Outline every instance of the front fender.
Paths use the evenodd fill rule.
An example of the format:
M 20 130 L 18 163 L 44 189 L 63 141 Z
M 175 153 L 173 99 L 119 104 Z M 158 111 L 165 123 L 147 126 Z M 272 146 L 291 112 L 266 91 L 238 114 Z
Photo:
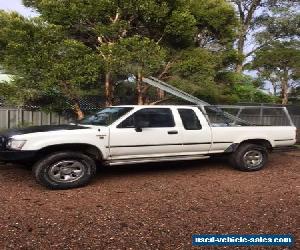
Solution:
M 109 151 L 107 147 L 106 146 L 105 140 L 102 140 L 96 137 L 96 139 L 88 139 L 87 137 L 83 140 L 73 139 L 65 138 L 67 139 L 61 138 L 52 138 L 46 139 L 32 140 L 28 140 L 25 144 L 22 150 L 35 151 L 39 151 L 45 148 L 55 146 L 57 147 L 62 146 L 67 150 L 69 145 L 72 150 L 72 145 L 81 145 L 92 146 L 96 148 L 101 152 L 103 159 L 107 159 L 109 155 Z

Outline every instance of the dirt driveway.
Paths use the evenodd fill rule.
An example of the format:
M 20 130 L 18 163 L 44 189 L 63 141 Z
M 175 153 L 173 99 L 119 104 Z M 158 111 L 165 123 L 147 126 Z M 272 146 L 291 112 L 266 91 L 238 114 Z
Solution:
M 94 181 L 85 188 L 63 191 L 49 191 L 35 183 L 28 169 L 10 165 L 0 166 L 0 249 L 191 249 L 191 234 L 230 233 L 234 234 L 263 233 L 294 234 L 298 242 L 294 249 L 300 249 L 299 240 L 299 225 L 300 151 L 286 153 L 277 153 L 272 155 L 268 167 L 260 172 L 248 173 L 236 171 L 221 160 L 155 164 L 139 166 L 124 166 L 101 170 Z

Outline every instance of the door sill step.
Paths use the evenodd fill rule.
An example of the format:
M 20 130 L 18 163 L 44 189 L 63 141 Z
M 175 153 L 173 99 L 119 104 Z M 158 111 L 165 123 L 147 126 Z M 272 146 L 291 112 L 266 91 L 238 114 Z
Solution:
M 107 161 L 106 164 L 107 165 L 111 166 L 120 165 L 147 163 L 155 162 L 159 162 L 178 161 L 192 160 L 207 159 L 211 157 L 204 155 L 195 155 L 193 156 L 181 156 L 169 157 L 151 158 L 143 158 L 137 159 L 139 158 L 131 159 L 113 160 Z

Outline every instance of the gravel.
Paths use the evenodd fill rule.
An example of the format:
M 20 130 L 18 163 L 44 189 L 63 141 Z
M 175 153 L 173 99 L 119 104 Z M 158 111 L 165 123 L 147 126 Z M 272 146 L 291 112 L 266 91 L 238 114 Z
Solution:
M 29 169 L 20 166 L 8 165 L 0 165 L 0 249 L 191 249 L 191 234 L 211 234 L 216 233 L 229 234 L 292 234 L 299 239 L 299 187 L 300 150 L 295 152 L 271 154 L 269 165 L 259 172 L 247 173 L 234 170 L 223 159 L 199 161 L 112 167 L 99 170 L 97 176 L 89 186 L 83 188 L 63 191 L 50 191 L 36 184 Z M 300 249 L 299 240 L 293 248 Z

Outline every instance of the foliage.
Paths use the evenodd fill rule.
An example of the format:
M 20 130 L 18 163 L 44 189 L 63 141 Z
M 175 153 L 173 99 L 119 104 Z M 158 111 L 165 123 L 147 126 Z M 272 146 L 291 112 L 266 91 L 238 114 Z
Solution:
M 300 43 L 296 41 L 294 42 L 274 42 L 260 50 L 256 54 L 253 63 L 253 68 L 258 70 L 261 77 L 262 78 L 271 82 L 272 82 L 273 86 L 277 86 L 280 88 L 282 97 L 282 103 L 285 104 L 288 102 L 288 92 L 290 87 L 299 85 L 300 73 Z
M 133 74 L 129 69 L 134 71 L 138 68 L 143 68 L 143 74 L 151 73 L 164 79 L 170 77 L 170 70 L 183 52 L 199 46 L 206 49 L 221 52 L 231 56 L 223 57 L 234 59 L 232 49 L 237 21 L 233 7 L 224 0 L 197 1 L 196 0 L 184 1 L 180 0 L 172 1 L 141 0 L 135 1 L 128 0 L 122 1 L 93 0 L 79 1 L 27 0 L 26 5 L 37 9 L 43 19 L 52 24 L 60 25 L 68 35 L 82 42 L 98 53 L 103 62 L 105 78 L 101 78 L 105 85 L 105 91 L 108 105 L 113 99 L 114 84 L 122 78 L 126 78 L 125 72 Z M 152 53 L 153 57 L 149 57 L 149 53 L 156 51 L 154 43 L 160 46 L 158 53 Z M 153 44 L 146 44 L 144 48 L 140 48 L 147 39 Z M 136 45 L 128 49 L 129 43 Z M 204 73 L 205 68 L 199 70 Z M 138 36 L 141 41 L 136 41 Z M 233 63 L 227 61 L 227 65 Z M 199 80 L 211 80 L 203 78 Z
M 217 77 L 217 81 L 223 84 L 223 89 L 224 93 L 222 102 L 233 103 L 241 102 L 266 103 L 273 103 L 277 101 L 276 97 L 270 95 L 266 93 L 261 89 L 263 85 L 260 79 L 254 78 L 250 76 L 234 72 L 226 71 L 220 73 Z
M 221 62 L 217 54 L 215 54 L 207 50 L 199 48 L 194 48 L 196 49 L 187 50 L 183 52 L 181 56 L 179 61 L 177 62 L 173 68 L 173 73 L 183 78 L 194 81 L 200 81 L 213 82 L 216 72 L 217 65 Z
M 233 93 L 238 97 L 240 102 L 257 103 L 272 103 L 276 102 L 276 97 L 269 95 L 265 94 L 262 90 L 255 88 L 255 86 L 250 84 L 244 85 L 246 84 L 242 85 L 236 85 L 233 90 Z
M 0 38 L 1 48 L 1 65 L 11 73 L 15 75 L 11 83 L 3 85 L 2 90 L 6 92 L 1 94 L 15 102 L 24 103 L 40 99 L 45 96 L 52 101 L 58 99 L 53 97 L 62 96 L 65 100 L 69 100 L 71 105 L 78 101 L 79 97 L 95 87 L 94 83 L 98 80 L 101 63 L 91 50 L 80 42 L 73 39 L 69 39 L 65 37 L 61 27 L 55 25 L 47 24 L 39 18 L 28 20 L 15 13 L 9 14 L 2 12 L 0 14 L 0 30 L 1 34 Z M 7 95 L 7 87 L 11 95 Z
M 272 7 L 267 11 L 263 12 L 262 14 L 255 19 L 256 27 L 260 29 L 260 31 L 256 33 L 256 40 L 260 45 L 269 44 L 275 41 L 290 41 L 297 40 L 300 36 L 300 32 L 299 28 L 300 24 L 300 16 L 299 7 L 296 1 L 277 1 L 276 6 Z
M 299 26 L 300 22 L 299 7 L 299 1 L 281 0 L 232 0 L 236 8 L 239 18 L 239 30 L 237 40 L 237 47 L 238 51 L 241 56 L 237 61 L 236 68 L 236 72 L 241 73 L 244 69 L 249 69 L 249 65 L 253 65 L 252 69 L 258 70 L 259 79 L 264 80 L 266 84 L 272 83 L 275 96 L 280 88 L 282 96 L 282 103 L 287 103 L 288 99 L 289 83 L 293 82 L 294 74 L 289 73 L 289 69 L 283 70 L 282 66 L 276 69 L 272 66 L 287 59 L 288 55 L 289 46 L 288 42 L 299 41 Z M 252 48 L 247 48 L 248 53 L 245 53 L 245 47 L 249 39 Z M 275 55 L 270 54 L 269 59 L 267 51 L 275 51 Z M 274 46 L 278 48 L 280 52 L 276 53 Z M 254 53 L 255 55 L 255 60 L 252 64 Z M 266 65 L 261 61 L 266 60 Z M 283 53 L 283 47 L 287 47 Z
M 262 85 L 260 80 L 245 76 L 240 72 L 234 73 L 233 68 L 244 61 L 243 50 L 235 50 L 234 42 L 245 38 L 248 31 L 254 27 L 265 27 L 269 34 L 275 29 L 271 27 L 271 21 L 266 19 L 265 12 L 255 16 L 256 10 L 274 6 L 279 1 L 256 0 L 234 1 L 236 6 L 240 3 L 242 8 L 238 16 L 232 4 L 225 0 L 159 0 L 126 0 L 122 1 L 114 0 L 24 0 L 25 5 L 34 8 L 41 14 L 38 18 L 27 19 L 15 13 L 0 12 L 0 63 L 5 70 L 15 75 L 13 82 L 0 85 L 0 94 L 16 103 L 36 103 L 53 109 L 76 105 L 80 97 L 89 93 L 106 96 L 106 104 L 110 105 L 122 99 L 136 97 L 139 103 L 147 103 L 146 99 L 151 99 L 157 94 L 157 98 L 163 98 L 162 94 L 154 91 L 141 82 L 142 76 L 155 76 L 172 84 L 211 103 L 234 103 L 246 99 L 248 94 L 248 99 L 267 102 L 275 100 L 256 89 Z M 291 28 L 287 35 L 295 34 L 295 29 Z M 281 30 L 287 30 L 283 24 Z
M 282 0 L 230 0 L 235 5 L 239 20 L 239 26 L 237 38 L 237 48 L 240 55 L 239 60 L 236 65 L 236 72 L 241 73 L 244 69 L 244 65 L 247 59 L 251 57 L 253 53 L 261 48 L 262 45 L 262 37 L 265 45 L 273 40 L 263 38 L 269 31 L 274 34 L 279 32 L 277 28 L 281 26 L 281 35 L 276 37 L 276 39 L 282 36 L 284 30 L 288 30 L 291 32 L 286 32 L 286 36 L 293 36 L 297 30 L 295 22 L 291 22 L 290 14 L 288 18 L 283 18 L 283 12 L 287 12 L 281 10 L 288 10 L 288 12 L 293 13 L 299 5 L 298 1 Z M 246 41 L 251 41 L 251 49 Z M 249 52 L 245 53 L 246 45 Z M 277 32 L 274 32 L 276 28 Z
M 125 38 L 119 41 L 116 45 L 113 52 L 116 56 L 118 60 L 119 64 L 118 71 L 128 75 L 132 74 L 137 75 L 139 71 L 145 76 L 149 76 L 155 74 L 162 66 L 164 62 L 166 54 L 166 51 L 160 46 L 152 40 L 146 37 L 134 36 L 129 38 Z
M 231 47 L 231 42 L 235 40 L 236 34 L 236 28 L 238 25 L 238 19 L 231 5 L 227 1 L 219 0 L 209 0 L 211 1 L 203 0 L 192 0 L 191 3 L 191 11 L 195 17 L 197 21 L 197 26 L 199 30 L 198 37 L 198 41 L 199 45 L 205 45 L 203 46 L 211 45 L 216 42 L 218 42 L 222 45 L 226 45 Z

